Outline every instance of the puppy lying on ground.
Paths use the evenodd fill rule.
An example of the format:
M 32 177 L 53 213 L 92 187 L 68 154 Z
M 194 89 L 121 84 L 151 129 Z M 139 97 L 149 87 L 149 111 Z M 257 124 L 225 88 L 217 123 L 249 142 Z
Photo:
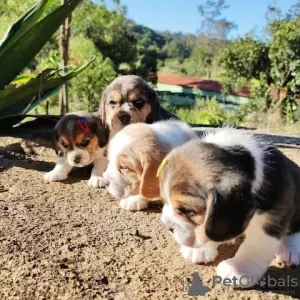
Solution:
M 193 138 L 197 138 L 197 134 L 186 124 L 179 121 L 170 120 L 157 122 L 149 125 L 144 123 L 132 124 L 127 126 L 113 137 L 108 147 L 108 157 L 109 163 L 107 169 L 103 175 L 104 179 L 109 182 L 108 191 L 115 197 L 121 200 L 120 204 L 123 209 L 135 211 L 144 209 L 148 207 L 148 199 L 156 199 L 160 196 L 159 191 L 158 178 L 156 178 L 156 174 L 158 167 L 165 156 L 171 149 L 184 143 Z
M 218 253 L 217 248 L 222 243 L 230 241 L 245 233 L 245 239 L 238 250 L 235 256 L 220 263 L 217 268 L 217 273 L 222 279 L 229 278 L 233 286 L 244 287 L 254 285 L 263 276 L 275 254 L 280 261 L 288 265 L 300 265 L 300 168 L 274 147 L 264 144 L 251 135 L 234 129 L 224 128 L 208 134 L 202 139 L 193 140 L 178 148 L 173 150 L 168 154 L 160 171 L 160 186 L 162 198 L 165 202 L 161 219 L 166 228 L 171 232 L 175 239 L 181 246 L 181 253 L 186 259 L 199 263 L 207 263 L 213 261 Z M 234 276 L 237 280 L 234 284 Z
M 105 148 L 108 142 L 109 136 L 109 129 L 103 123 L 100 117 L 89 113 L 80 111 L 78 112 L 66 114 L 56 125 L 54 131 L 55 133 L 57 161 L 55 168 L 51 171 L 45 174 L 45 181 L 48 182 L 58 181 L 66 179 L 73 167 L 84 167 L 93 164 L 91 176 L 88 182 L 89 186 L 96 188 L 106 186 L 102 176 L 107 165 L 107 161 L 104 155 Z
M 160 106 L 156 92 L 140 77 L 133 75 L 127 75 L 118 77 L 109 84 L 103 93 L 99 108 L 99 113 L 104 122 L 109 126 L 112 136 L 127 125 L 135 123 L 152 123 L 159 120 L 178 119 L 178 118 L 168 112 Z

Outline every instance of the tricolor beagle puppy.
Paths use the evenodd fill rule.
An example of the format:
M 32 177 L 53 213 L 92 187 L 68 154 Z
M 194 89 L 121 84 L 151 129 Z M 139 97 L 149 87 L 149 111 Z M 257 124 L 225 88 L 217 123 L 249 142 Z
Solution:
M 167 111 L 162 107 L 160 105 L 157 94 L 153 88 L 140 77 L 135 75 L 123 75 L 125 76 L 120 76 L 113 80 L 106 88 L 103 93 L 99 108 L 99 113 L 104 122 L 109 126 L 111 135 L 112 136 L 126 126 L 135 123 L 146 123 L 150 124 L 157 121 L 171 119 L 179 119 Z
M 84 167 L 93 164 L 91 176 L 88 182 L 89 186 L 96 188 L 106 186 L 102 176 L 107 164 L 107 160 L 104 154 L 109 138 L 109 129 L 102 121 L 100 117 L 94 114 L 81 111 L 79 112 L 68 113 L 59 120 L 54 129 L 56 146 L 55 147 L 57 155 L 57 162 L 55 168 L 51 171 L 45 174 L 45 181 L 48 182 L 58 181 L 66 179 L 73 167 Z
M 264 143 L 251 134 L 232 128 L 223 128 L 207 134 L 204 138 L 193 140 L 171 151 L 166 157 L 159 171 L 160 191 L 164 204 L 161 220 L 181 247 L 181 252 L 184 257 L 192 262 L 205 263 L 213 261 L 218 254 L 217 248 L 222 243 L 229 242 L 242 235 L 246 237 L 234 257 L 221 262 L 217 267 L 217 274 L 223 278 L 236 279 L 235 286 L 246 287 L 256 284 L 266 271 L 272 259 L 276 257 L 287 265 L 300 265 L 300 168 L 273 146 Z

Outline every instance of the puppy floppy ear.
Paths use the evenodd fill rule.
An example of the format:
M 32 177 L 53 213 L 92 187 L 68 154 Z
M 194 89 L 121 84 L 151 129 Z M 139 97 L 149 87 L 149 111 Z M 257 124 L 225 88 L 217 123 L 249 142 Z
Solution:
M 104 124 L 106 124 L 106 101 L 107 93 L 107 89 L 105 89 L 102 94 L 102 96 L 100 102 L 98 111 Z
M 157 177 L 156 176 L 158 168 L 161 162 L 162 161 L 155 158 L 147 156 L 148 157 L 144 157 L 143 162 L 143 172 L 141 177 L 140 186 L 140 194 L 144 197 L 150 199 L 154 199 L 160 197 L 159 181 Z
M 146 119 L 146 123 L 152 123 L 156 121 L 158 121 L 162 119 L 161 114 L 159 101 L 157 93 L 150 87 L 149 90 L 149 102 L 151 106 L 151 111 L 149 115 L 148 115 Z
M 214 241 L 225 241 L 236 237 L 244 232 L 254 212 L 254 208 L 250 186 L 248 189 L 232 191 L 226 195 L 222 195 L 219 191 L 215 190 L 209 192 L 207 204 L 207 210 L 205 222 L 205 233 L 207 237 Z
M 93 117 L 93 124 L 94 122 L 96 127 L 95 130 L 95 134 L 97 135 L 99 143 L 99 147 L 101 148 L 105 147 L 108 143 L 109 137 L 109 132 L 110 134 L 109 128 L 102 119 L 102 118 L 94 116 Z
M 138 195 L 139 193 L 140 184 L 139 177 L 141 176 L 142 172 L 142 167 L 138 161 L 139 160 L 136 160 L 132 154 L 128 155 L 125 150 L 125 153 L 123 153 L 118 157 L 117 162 L 117 166 L 118 170 L 126 180 L 127 181 L 131 183 L 131 194 L 134 195 Z
M 55 152 L 57 156 L 62 157 L 64 156 L 64 154 L 61 150 L 60 146 L 58 144 L 58 140 L 59 138 L 57 129 L 55 127 L 54 132 L 53 138 L 54 148 Z

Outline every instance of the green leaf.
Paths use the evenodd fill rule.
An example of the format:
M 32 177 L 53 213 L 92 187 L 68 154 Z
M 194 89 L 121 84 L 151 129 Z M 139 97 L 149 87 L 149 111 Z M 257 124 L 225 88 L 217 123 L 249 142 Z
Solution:
M 42 101 L 51 95 L 59 91 L 59 88 L 69 80 L 76 76 L 87 68 L 95 59 L 94 57 L 92 60 L 81 67 L 76 69 L 71 70 L 64 74 L 61 70 L 53 70 L 53 69 L 42 71 L 37 77 L 32 79 L 23 85 L 18 87 L 14 86 L 7 86 L 5 90 L 0 91 L 0 120 L 2 120 L 9 116 L 21 114 L 26 114 L 36 107 Z
M 54 0 L 42 0 L 34 6 L 27 12 L 20 17 L 8 30 L 6 34 L 0 43 L 0 55 L 5 49 L 7 47 L 16 40 L 23 34 L 34 26 L 38 21 L 42 15 L 46 7 L 49 3 L 53 1 Z
M 16 85 L 23 84 L 36 77 L 36 75 L 32 74 L 27 74 L 25 75 L 21 75 L 16 77 L 16 79 L 11 82 L 12 85 Z
M 36 24 L 29 30 L 7 45 L 8 47 L 0 48 L 0 89 L 2 89 L 14 79 L 36 55 L 57 30 L 64 21 L 82 0 L 69 0 L 67 3 L 59 7 Z

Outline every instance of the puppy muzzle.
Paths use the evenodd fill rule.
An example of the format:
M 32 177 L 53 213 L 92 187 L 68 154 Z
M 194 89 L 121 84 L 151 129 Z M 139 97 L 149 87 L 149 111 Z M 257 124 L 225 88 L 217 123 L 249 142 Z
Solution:
M 130 124 L 131 118 L 131 116 L 127 113 L 122 111 L 122 113 L 121 111 L 118 115 L 118 118 L 122 124 L 122 125 L 126 125 L 125 126 L 129 124 Z
M 177 216 L 173 210 L 169 205 L 164 205 L 163 211 L 161 216 L 161 220 L 164 226 L 170 233 L 179 244 L 184 246 L 197 248 L 203 245 L 206 242 L 198 237 L 196 230 L 196 227 L 188 222 L 180 218 L 182 217 Z

